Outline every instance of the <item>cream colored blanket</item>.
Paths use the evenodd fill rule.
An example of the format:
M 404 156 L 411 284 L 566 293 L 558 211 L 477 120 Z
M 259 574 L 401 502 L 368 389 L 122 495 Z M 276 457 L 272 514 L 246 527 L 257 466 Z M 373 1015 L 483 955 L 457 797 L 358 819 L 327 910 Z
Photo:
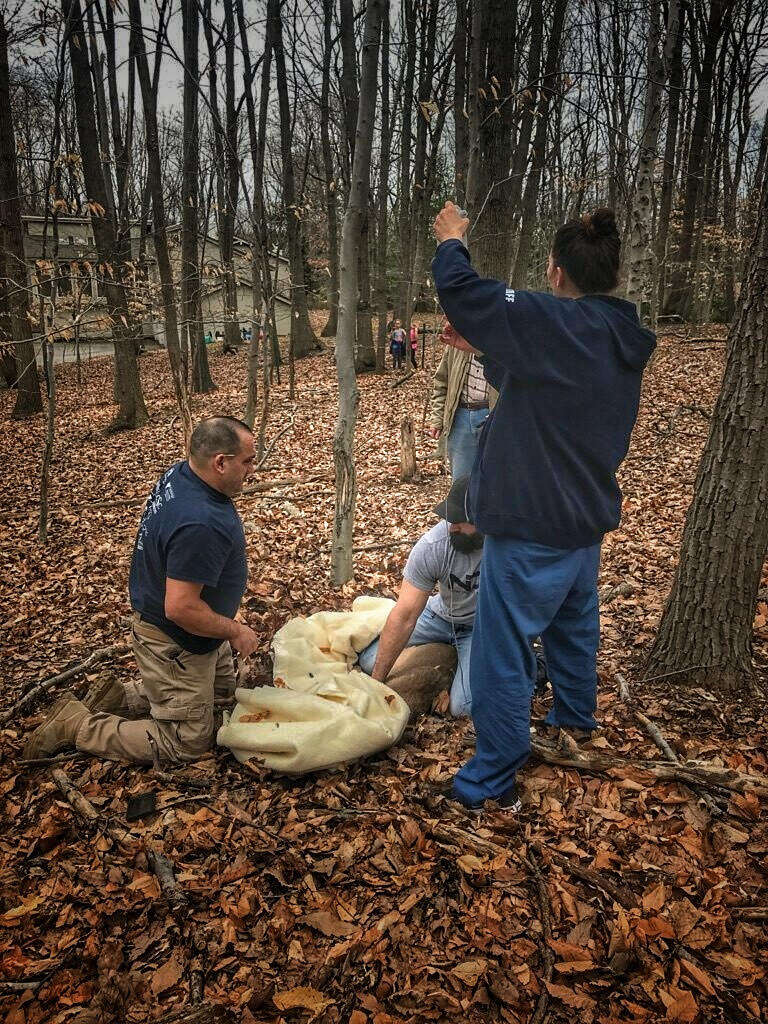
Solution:
M 277 772 L 295 775 L 326 768 L 386 749 L 400 738 L 409 718 L 409 707 L 397 693 L 354 667 L 358 653 L 380 633 L 394 603 L 389 599 L 362 596 L 354 601 L 351 612 L 319 612 L 307 618 L 292 618 L 273 638 L 274 686 L 236 690 L 237 705 L 217 733 L 217 744 L 228 747 L 240 762 L 254 758 Z

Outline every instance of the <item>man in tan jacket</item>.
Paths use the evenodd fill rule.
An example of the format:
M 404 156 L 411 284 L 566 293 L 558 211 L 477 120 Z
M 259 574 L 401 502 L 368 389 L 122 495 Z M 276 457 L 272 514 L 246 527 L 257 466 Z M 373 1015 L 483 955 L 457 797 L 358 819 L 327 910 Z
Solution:
M 453 480 L 459 479 L 471 473 L 482 428 L 497 399 L 497 394 L 485 380 L 482 366 L 473 354 L 447 347 L 436 372 L 432 389 L 430 423 L 427 434 L 435 439 L 444 439 Z

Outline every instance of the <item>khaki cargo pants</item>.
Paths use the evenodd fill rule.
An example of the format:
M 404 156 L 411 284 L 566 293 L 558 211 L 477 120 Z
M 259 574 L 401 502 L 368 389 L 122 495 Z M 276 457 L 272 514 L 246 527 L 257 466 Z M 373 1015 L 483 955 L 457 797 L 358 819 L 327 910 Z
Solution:
M 173 762 L 192 762 L 212 748 L 214 740 L 214 704 L 227 705 L 234 693 L 236 682 L 231 648 L 227 640 L 209 654 L 192 654 L 184 650 L 157 627 L 141 620 L 135 613 L 132 626 L 132 645 L 142 680 L 125 684 L 129 718 L 124 718 L 101 712 L 90 714 L 77 732 L 76 748 L 107 759 L 153 763 L 152 736 L 161 760 Z

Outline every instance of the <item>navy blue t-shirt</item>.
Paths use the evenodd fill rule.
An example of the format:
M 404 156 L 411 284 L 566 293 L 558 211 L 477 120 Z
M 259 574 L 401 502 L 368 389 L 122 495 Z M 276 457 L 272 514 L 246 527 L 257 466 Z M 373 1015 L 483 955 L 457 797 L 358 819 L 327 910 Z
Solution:
M 152 490 L 143 512 L 132 557 L 129 586 L 132 607 L 148 622 L 158 627 L 185 650 L 197 654 L 212 652 L 222 643 L 220 639 L 196 636 L 187 632 L 166 617 L 164 613 L 166 578 L 202 584 L 201 598 L 217 613 L 228 618 L 234 618 L 243 596 L 247 580 L 247 565 L 244 533 L 241 520 L 230 499 L 212 488 L 196 475 L 185 461 L 176 464 L 163 475 Z

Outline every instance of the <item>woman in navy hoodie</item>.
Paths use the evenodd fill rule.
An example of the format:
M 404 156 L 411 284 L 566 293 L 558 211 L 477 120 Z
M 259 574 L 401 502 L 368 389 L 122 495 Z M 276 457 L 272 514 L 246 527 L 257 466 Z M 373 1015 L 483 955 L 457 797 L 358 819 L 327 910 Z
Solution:
M 639 404 L 642 372 L 655 346 L 655 335 L 640 325 L 635 306 L 610 294 L 618 285 L 620 240 L 612 211 L 603 209 L 561 226 L 553 241 L 546 272 L 553 294 L 512 290 L 500 281 L 482 278 L 473 270 L 463 239 L 469 224 L 454 204 L 448 202 L 434 222 L 438 248 L 431 268 L 447 323 L 444 342 L 482 355 L 486 377 L 500 397 L 483 430 L 468 492 L 473 524 L 486 535 L 470 668 L 473 714 L 477 738 L 476 754 L 454 778 L 453 797 L 474 810 L 490 798 L 513 810 L 519 807 L 514 778 L 530 753 L 530 706 L 537 667 L 530 642 L 541 635 L 555 697 L 548 724 L 590 731 L 596 727 L 596 656 L 599 640 L 597 580 L 602 536 L 619 525 L 621 496 L 615 473 L 626 455 Z

